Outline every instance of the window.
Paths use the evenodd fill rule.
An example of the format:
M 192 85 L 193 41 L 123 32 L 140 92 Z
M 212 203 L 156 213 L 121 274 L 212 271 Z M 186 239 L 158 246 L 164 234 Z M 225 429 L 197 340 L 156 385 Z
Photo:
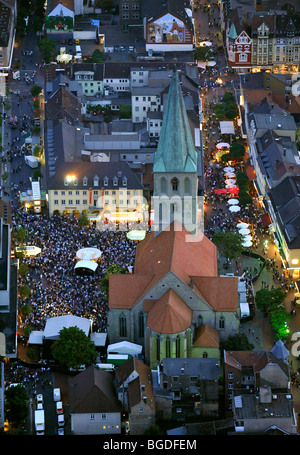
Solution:
M 198 377 L 196 376 L 191 376 L 190 378 L 191 382 L 196 382 L 198 379 Z
M 140 312 L 138 316 L 139 332 L 139 337 L 144 337 L 144 316 L 143 312 Z
M 180 336 L 177 336 L 176 339 L 176 358 L 180 358 Z
M 54 205 L 58 205 L 58 200 L 54 200 Z
M 104 181 L 103 179 L 104 183 L 104 186 L 108 186 L 108 177 L 104 177 Z
M 65 205 L 66 203 L 64 199 L 62 199 L 61 202 L 62 205 Z
M 80 200 L 76 200 L 76 205 L 80 205 Z
M 87 186 L 88 182 L 88 178 L 85 176 L 83 179 L 83 185 L 86 186 Z
M 102 420 L 106 420 L 107 418 L 107 414 L 102 414 L 101 416 Z
M 205 358 L 209 357 L 208 356 L 208 353 L 207 352 L 203 352 L 203 353 L 202 357 Z
M 68 204 L 70 205 L 73 205 L 73 200 L 68 200 Z
M 143 413 L 143 408 L 140 408 L 140 413 Z
M 61 191 L 61 195 L 65 195 L 65 191 Z
M 90 417 L 91 420 L 94 420 L 95 419 L 95 415 L 93 414 L 91 414 Z
M 83 190 L 83 195 L 86 196 L 87 195 L 87 191 L 85 190 Z
M 229 383 L 228 385 L 228 389 L 233 389 L 233 383 Z
M 173 191 L 178 191 L 179 181 L 175 176 L 171 181 L 171 183 Z
M 87 200 L 85 198 L 83 201 L 83 205 L 87 205 Z
M 234 376 L 233 373 L 228 373 L 228 379 L 233 379 Z
M 173 382 L 178 382 L 178 376 L 173 376 L 172 378 Z
M 77 195 L 77 197 L 80 193 L 77 189 L 75 193 Z
M 121 314 L 119 318 L 119 329 L 120 337 L 126 337 L 127 335 L 126 317 L 124 314 Z
M 220 329 L 224 329 L 225 325 L 225 321 L 223 316 L 221 316 L 219 322 L 219 327 Z
M 58 191 L 56 191 L 58 190 L 54 191 L 54 195 L 58 195 Z
M 166 357 L 169 358 L 171 357 L 171 350 L 170 339 L 168 336 L 166 339 Z

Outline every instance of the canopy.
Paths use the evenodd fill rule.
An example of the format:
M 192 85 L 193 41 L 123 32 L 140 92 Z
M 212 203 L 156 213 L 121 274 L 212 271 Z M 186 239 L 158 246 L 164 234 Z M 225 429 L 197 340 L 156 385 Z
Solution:
M 115 343 L 108 346 L 107 350 L 107 354 L 125 354 L 133 356 L 137 356 L 137 355 L 142 353 L 142 351 L 143 347 L 140 345 L 126 341 L 122 341 L 122 342 Z
M 128 231 L 127 235 L 126 235 L 128 239 L 133 240 L 143 240 L 145 238 L 146 232 L 145 230 L 133 230 L 129 232 Z
M 227 184 L 235 184 L 236 182 L 236 180 L 234 179 L 226 179 L 225 182 Z
M 239 230 L 239 233 L 242 235 L 248 235 L 250 232 L 250 230 L 246 228 L 243 228 Z
M 203 61 L 197 61 L 197 67 L 200 68 L 205 69 L 206 67 L 206 63 Z
M 234 178 L 235 179 L 236 178 L 236 174 L 231 171 L 228 171 L 231 173 L 226 173 L 226 176 L 229 178 Z
M 239 192 L 239 188 L 235 187 L 236 188 L 228 188 L 228 192 L 231 194 L 233 194 L 237 195 Z
M 56 60 L 60 62 L 68 62 L 72 60 L 72 55 L 70 54 L 61 54 L 56 57 Z
M 225 148 L 223 147 L 229 148 L 230 146 L 231 145 L 225 142 L 222 142 L 215 145 L 217 146 L 215 147 L 220 148 Z
M 91 320 L 84 318 L 72 315 L 64 315 L 62 316 L 52 317 L 47 319 L 44 331 L 44 338 L 59 339 L 60 334 L 60 330 L 64 328 L 68 328 L 77 326 L 79 329 L 83 330 L 87 337 L 89 335 L 91 327 Z
M 216 62 L 214 61 L 208 61 L 207 64 L 208 67 L 212 67 L 216 65 Z
M 245 241 L 247 242 L 243 242 L 242 245 L 244 247 L 251 247 L 252 246 L 252 242 L 250 241 Z
M 225 189 L 216 189 L 214 190 L 215 194 L 226 194 L 227 192 L 227 190 Z
M 202 47 L 206 46 L 208 47 L 212 46 L 212 42 L 208 41 L 203 41 L 202 43 L 201 41 L 199 45 Z
M 240 303 L 240 311 L 241 317 L 245 317 L 250 316 L 250 312 L 249 305 L 247 302 L 242 302 L 244 303 Z
M 236 199 L 229 199 L 228 202 L 229 205 L 238 205 L 239 203 L 240 202 Z
M 77 259 L 82 260 L 90 261 L 99 259 L 101 257 L 102 253 L 99 249 L 90 247 L 88 248 L 84 248 L 77 251 L 76 255 Z
M 81 260 L 77 262 L 75 266 L 75 270 L 85 269 L 90 271 L 95 272 L 98 266 L 99 265 L 95 262 L 90 260 Z
M 221 134 L 234 134 L 234 125 L 232 121 L 221 121 L 220 124 Z
M 223 170 L 225 173 L 228 172 L 233 172 L 236 170 L 232 167 L 228 166 L 223 169 Z
M 236 185 L 232 184 L 226 184 L 226 186 L 225 184 L 226 188 L 236 188 Z
M 236 212 L 240 211 L 240 207 L 236 205 L 234 206 L 230 206 L 229 209 L 231 212 Z
M 237 224 L 237 226 L 239 229 L 248 228 L 249 225 L 248 224 L 244 222 L 241 222 Z

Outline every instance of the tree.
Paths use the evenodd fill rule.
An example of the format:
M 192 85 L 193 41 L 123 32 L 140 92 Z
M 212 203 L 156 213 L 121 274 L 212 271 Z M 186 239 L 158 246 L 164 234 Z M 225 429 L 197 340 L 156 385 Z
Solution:
M 75 326 L 74 327 L 64 328 L 59 332 L 59 340 L 54 342 L 51 348 L 52 355 L 57 362 L 63 366 L 70 368 L 78 369 L 83 364 L 90 364 L 95 360 L 98 354 L 94 344 L 84 332 L 84 331 Z
M 230 335 L 227 339 L 227 340 L 220 343 L 220 349 L 221 351 L 225 350 L 230 351 L 250 351 L 254 349 L 254 345 L 250 343 L 245 333 L 237 333 L 234 335 Z
M 278 307 L 284 300 L 286 296 L 286 293 L 281 288 L 277 288 L 272 290 L 269 290 L 264 288 L 257 291 L 255 297 L 255 301 L 257 308 L 261 311 L 266 315 L 268 315 L 272 308 L 274 309 Z
M 25 239 L 28 234 L 28 231 L 24 228 L 21 226 L 19 226 L 16 231 L 16 238 L 18 242 L 23 243 L 24 243 Z
M 19 272 L 20 276 L 24 277 L 28 274 L 29 270 L 29 268 L 27 264 L 23 263 L 21 263 L 19 267 Z
M 242 245 L 243 239 L 242 235 L 237 232 L 229 231 L 224 232 L 222 231 L 216 231 L 213 238 L 213 242 L 217 247 L 220 252 L 225 256 L 227 260 L 230 260 L 238 258 L 240 256 L 244 249 Z
M 55 41 L 48 38 L 44 38 L 39 41 L 38 42 L 39 51 L 41 52 L 43 59 L 48 65 L 55 55 L 56 49 L 56 43 Z
M 81 218 L 80 216 L 79 224 L 83 227 L 89 226 L 90 222 L 89 218 L 87 217 L 86 213 L 82 213 Z
M 270 315 L 269 313 L 271 327 L 272 327 L 275 332 L 276 339 L 277 338 L 284 339 L 288 337 L 290 332 L 286 322 L 290 319 L 291 319 L 291 316 L 286 310 L 283 306 L 276 306 L 272 308 L 271 307 Z
M 29 398 L 26 390 L 22 385 L 18 385 L 8 388 L 5 392 L 5 414 L 7 419 L 9 423 L 16 427 L 20 425 L 28 415 L 28 407 L 26 402 Z
M 25 284 L 25 285 L 20 286 L 19 289 L 19 294 L 22 299 L 25 299 L 29 297 L 31 293 L 31 290 L 29 286 Z
M 33 171 L 33 179 L 35 180 L 39 180 L 37 179 L 42 178 L 42 173 L 40 169 L 39 168 L 35 168 Z
M 1 177 L 4 182 L 6 182 L 9 176 L 9 175 L 6 171 L 2 173 Z
M 235 102 L 235 98 L 233 93 L 231 92 L 225 92 L 223 96 L 223 100 L 222 98 L 223 103 L 230 103 Z
M 93 53 L 91 59 L 87 60 L 90 62 L 96 63 L 100 63 L 104 62 L 105 58 L 105 53 L 100 51 L 98 48 L 96 48 Z
M 239 196 L 239 201 L 241 206 L 245 206 L 250 204 L 252 203 L 252 199 L 248 193 L 246 191 L 242 190 L 242 192 L 240 189 Z
M 40 157 L 42 153 L 42 149 L 41 147 L 36 145 L 34 148 L 33 154 L 34 156 L 39 158 Z
M 32 308 L 30 304 L 23 304 L 25 305 L 21 305 L 19 310 L 22 318 L 25 319 L 32 313 Z
M 195 57 L 196 61 L 206 61 L 210 60 L 213 56 L 213 52 L 211 51 L 210 47 L 206 46 L 201 46 L 203 47 L 196 47 L 195 52 Z
M 116 263 L 115 263 L 110 266 L 108 266 L 106 270 L 104 275 L 101 280 L 101 288 L 103 289 L 107 296 L 108 296 L 109 284 L 109 275 L 112 274 L 124 274 L 126 273 L 126 269 L 118 264 Z
M 38 97 L 42 91 L 42 87 L 41 87 L 37 85 L 33 85 L 31 89 L 30 90 L 31 93 L 33 97 Z

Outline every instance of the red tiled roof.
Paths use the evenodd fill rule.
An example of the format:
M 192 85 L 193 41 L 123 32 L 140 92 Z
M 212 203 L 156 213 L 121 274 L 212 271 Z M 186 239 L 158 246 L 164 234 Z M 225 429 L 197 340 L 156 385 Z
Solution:
M 195 276 L 191 276 L 194 291 L 216 311 L 236 311 L 238 306 L 238 277 L 220 277 L 216 276 L 212 277 Z
M 195 347 L 214 347 L 219 348 L 219 334 L 218 330 L 206 324 L 203 324 L 202 326 L 198 328 L 196 334 L 195 339 L 193 345 Z

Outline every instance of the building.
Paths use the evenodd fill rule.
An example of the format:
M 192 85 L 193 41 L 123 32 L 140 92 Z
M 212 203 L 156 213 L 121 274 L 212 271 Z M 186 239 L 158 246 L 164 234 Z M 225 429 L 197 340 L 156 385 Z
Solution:
M 84 371 L 69 379 L 68 385 L 69 399 L 69 409 L 71 420 L 71 430 L 73 435 L 94 435 L 121 434 L 121 402 L 118 400 L 111 373 L 103 371 L 92 365 Z
M 104 74 L 103 78 L 104 88 L 108 96 L 112 92 L 130 92 L 130 66 L 126 63 L 105 63 L 104 70 Z
M 104 64 L 100 63 L 76 63 L 72 65 L 72 72 L 74 80 L 82 87 L 82 94 L 88 97 L 95 97 L 99 95 L 103 97 L 104 91 L 104 80 L 103 82 L 104 74 Z
M 274 41 L 274 55 L 273 59 L 275 72 L 299 72 L 300 46 L 300 12 L 296 13 L 293 9 L 288 9 L 286 12 L 276 16 L 276 27 Z
M 246 31 L 245 23 L 241 24 L 240 19 L 238 12 L 238 9 L 234 9 L 231 14 L 230 27 L 226 36 L 226 44 L 228 56 L 228 63 L 230 67 L 240 72 L 250 71 L 251 66 L 252 40 Z
M 48 9 L 46 19 L 46 29 L 47 33 L 64 33 L 68 32 L 73 33 L 75 13 L 75 4 L 79 3 L 78 0 L 52 0 L 47 5 Z
M 253 15 L 251 24 L 252 28 L 252 66 L 258 70 L 265 69 L 272 69 L 273 65 L 273 42 L 275 34 L 275 15 L 271 13 L 257 13 Z
M 16 28 L 15 30 L 17 15 L 17 0 L 1 0 L 0 3 L 0 74 L 3 73 L 7 75 L 11 68 L 15 38 Z
M 152 373 L 154 380 L 154 392 L 157 414 L 160 418 L 171 419 L 182 419 L 192 415 L 211 416 L 218 417 L 219 413 L 219 394 L 218 394 L 220 371 L 218 363 L 218 359 L 210 358 L 196 358 L 192 359 L 172 358 L 165 358 L 157 368 L 157 371 L 153 370 Z
M 156 411 L 152 382 L 151 369 L 135 357 L 134 356 L 116 369 L 115 374 L 115 383 L 119 400 L 122 404 L 122 410 L 128 417 L 130 435 L 134 435 L 143 434 L 146 429 L 151 425 L 155 423 Z
M 119 15 L 120 23 L 124 32 L 128 32 L 130 30 L 134 30 L 138 26 L 142 27 L 143 23 L 142 12 L 142 0 L 119 0 Z
M 168 0 L 164 3 L 159 0 L 153 0 L 151 3 L 147 2 L 143 2 L 142 9 L 144 21 L 144 32 L 146 40 L 146 52 L 173 52 L 182 51 L 189 52 L 193 51 L 194 43 L 194 31 L 191 2 L 187 0 Z

